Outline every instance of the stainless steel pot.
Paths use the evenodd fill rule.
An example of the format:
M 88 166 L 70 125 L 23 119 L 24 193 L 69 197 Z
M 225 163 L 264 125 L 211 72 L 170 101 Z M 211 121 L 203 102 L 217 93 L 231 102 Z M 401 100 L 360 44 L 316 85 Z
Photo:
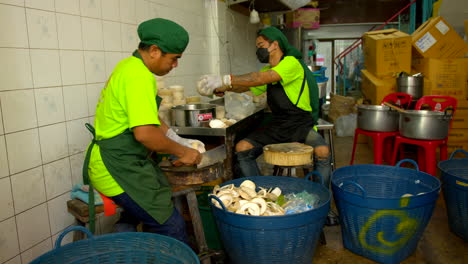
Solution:
M 178 105 L 171 108 L 172 114 L 172 125 L 183 127 L 209 127 L 209 123 L 212 119 L 216 118 L 216 105 L 212 104 L 202 103 L 197 104 L 192 104 Z
M 415 139 L 428 140 L 440 140 L 446 138 L 448 135 L 452 115 L 447 113 L 434 111 L 418 110 L 406 110 L 405 112 L 400 114 L 399 125 L 399 129 L 402 136 Z
M 397 78 L 397 90 L 398 92 L 410 94 L 413 98 L 414 99 L 418 99 L 422 97 L 423 95 L 423 89 L 424 79 L 422 75 L 414 76 L 410 76 L 402 75 Z
M 398 127 L 399 115 L 397 111 L 392 109 L 388 106 L 374 105 L 358 105 L 357 127 L 364 130 L 380 132 L 389 132 L 398 131 Z

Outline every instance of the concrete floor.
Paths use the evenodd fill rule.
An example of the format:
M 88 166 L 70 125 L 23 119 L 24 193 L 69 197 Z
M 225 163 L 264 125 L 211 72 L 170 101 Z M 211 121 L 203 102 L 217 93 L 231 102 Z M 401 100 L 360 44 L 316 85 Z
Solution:
M 444 264 L 448 263 L 453 264 L 468 264 L 468 244 L 458 237 L 449 231 L 445 206 L 442 193 L 437 202 L 434 212 L 415 253 L 401 263 L 408 264 Z M 355 254 L 343 247 L 340 226 L 326 227 L 324 230 L 327 242 L 327 245 L 318 245 L 313 260 L 314 264 L 336 263 L 345 264 L 347 263 L 358 264 L 376 263 L 373 261 Z M 349 165 L 352 147 L 352 137 L 335 137 L 335 142 L 336 160 L 337 168 Z M 357 148 L 355 164 L 373 164 L 373 153 L 368 144 L 359 144 Z

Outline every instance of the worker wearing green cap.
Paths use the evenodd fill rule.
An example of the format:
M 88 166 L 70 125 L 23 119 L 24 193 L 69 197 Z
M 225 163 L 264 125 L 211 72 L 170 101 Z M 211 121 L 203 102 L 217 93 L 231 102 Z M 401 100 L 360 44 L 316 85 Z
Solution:
M 183 27 L 169 20 L 157 18 L 142 22 L 137 29 L 140 43 L 133 55 L 117 63 L 102 92 L 97 105 L 95 119 L 95 130 L 90 124 L 86 125 L 93 135 L 93 139 L 88 149 L 84 165 L 83 176 L 86 184 L 90 178 L 90 184 L 102 194 L 110 198 L 123 209 L 120 220 L 115 226 L 116 231 L 136 231 L 137 224 L 143 222 L 143 230 L 173 237 L 188 243 L 184 220 L 171 202 L 171 186 L 155 161 L 149 157 L 152 152 L 166 153 L 177 156 L 180 164 L 194 165 L 200 162 L 204 144 L 197 141 L 198 149 L 191 148 L 194 140 L 181 138 L 158 117 L 158 105 L 160 101 L 157 95 L 158 87 L 153 74 L 164 76 L 176 67 L 189 41 L 188 33 Z
M 312 73 L 302 59 L 302 54 L 295 48 L 289 44 L 287 39 L 281 31 L 273 26 L 260 30 L 256 38 L 257 58 L 262 63 L 269 63 L 259 72 L 254 72 L 242 75 L 226 75 L 222 76 L 208 75 L 202 76 L 198 83 L 198 90 L 201 95 L 223 95 L 225 91 L 240 92 L 251 90 L 256 96 L 266 92 L 268 105 L 272 112 L 272 120 L 267 126 L 253 132 L 236 144 L 237 166 L 242 177 L 261 175 L 255 159 L 263 152 L 263 146 L 270 144 L 293 142 L 304 142 L 314 147 L 314 162 L 316 169 L 322 176 L 326 185 L 330 187 L 330 175 L 331 169 L 329 148 L 322 136 L 313 129 L 318 119 L 318 87 Z

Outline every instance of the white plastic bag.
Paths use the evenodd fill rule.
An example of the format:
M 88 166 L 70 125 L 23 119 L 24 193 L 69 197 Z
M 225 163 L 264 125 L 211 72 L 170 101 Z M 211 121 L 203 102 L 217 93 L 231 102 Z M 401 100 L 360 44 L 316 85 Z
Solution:
M 230 119 L 240 120 L 254 113 L 255 105 L 252 97 L 246 94 L 242 93 L 226 92 L 225 95 L 225 105 L 226 117 Z
M 336 134 L 339 138 L 340 137 L 354 136 L 354 133 L 357 126 L 357 114 L 352 113 L 347 115 L 341 116 L 335 121 L 335 128 Z

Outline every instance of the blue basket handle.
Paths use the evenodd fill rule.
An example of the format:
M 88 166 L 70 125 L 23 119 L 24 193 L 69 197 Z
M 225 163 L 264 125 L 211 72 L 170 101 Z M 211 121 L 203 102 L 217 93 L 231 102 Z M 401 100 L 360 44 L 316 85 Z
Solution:
M 92 238 L 93 236 L 93 235 L 89 230 L 84 227 L 80 226 L 71 226 L 67 228 L 58 236 L 58 237 L 55 243 L 55 249 L 57 249 L 61 247 L 61 243 L 64 236 L 70 232 L 75 231 L 80 231 L 86 234 L 88 238 Z
M 399 167 L 400 167 L 401 164 L 405 162 L 409 162 L 413 164 L 415 167 L 416 171 L 419 171 L 419 168 L 416 162 L 410 159 L 404 159 L 402 160 L 401 160 L 394 166 Z
M 457 152 L 461 152 L 465 154 L 466 157 L 468 157 L 468 152 L 464 151 L 466 150 L 460 149 L 455 150 L 450 156 L 449 159 L 452 159 Z
M 320 181 L 321 184 L 324 185 L 324 181 L 322 175 L 317 171 L 314 171 L 310 172 L 306 175 L 305 180 L 311 180 L 309 179 L 313 176 L 311 175 L 315 175 L 319 177 Z
M 356 187 L 362 192 L 362 196 L 365 197 L 367 196 L 367 193 L 362 186 L 357 183 L 353 181 L 347 180 L 343 181 L 339 186 L 340 188 L 344 190 L 344 186 L 345 187 L 349 185 L 352 185 Z
M 221 200 L 216 196 L 212 194 L 210 194 L 209 197 L 211 199 L 215 199 L 221 206 L 224 211 L 228 211 L 227 210 L 225 206 Z

